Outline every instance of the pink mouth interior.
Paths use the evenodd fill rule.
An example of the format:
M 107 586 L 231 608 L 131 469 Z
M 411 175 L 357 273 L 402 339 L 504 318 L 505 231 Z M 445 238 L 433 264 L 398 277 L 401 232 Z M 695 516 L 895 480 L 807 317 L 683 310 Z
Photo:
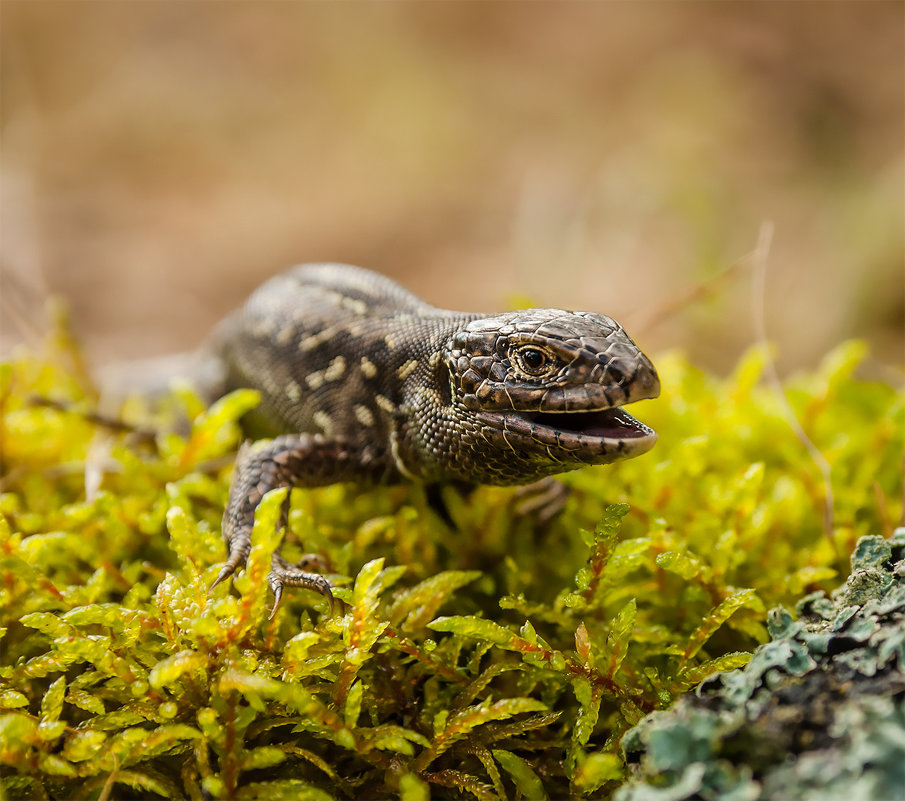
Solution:
M 536 413 L 524 412 L 519 415 L 533 423 L 561 431 L 568 431 L 593 437 L 618 438 L 646 437 L 652 433 L 649 428 L 618 407 L 601 411 L 568 413 Z

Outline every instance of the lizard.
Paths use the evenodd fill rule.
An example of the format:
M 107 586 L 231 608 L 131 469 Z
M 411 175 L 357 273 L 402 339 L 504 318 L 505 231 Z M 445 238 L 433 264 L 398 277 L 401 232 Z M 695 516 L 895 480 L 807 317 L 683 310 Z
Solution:
M 656 433 L 622 409 L 624 404 L 658 396 L 661 386 L 654 366 L 613 318 L 591 312 L 536 308 L 497 314 L 464 313 L 435 308 L 386 277 L 363 268 L 329 263 L 300 265 L 265 282 L 217 328 L 214 339 L 228 388 L 249 387 L 262 393 L 258 415 L 277 436 L 268 441 L 243 445 L 238 454 L 221 529 L 229 554 L 211 590 L 244 565 L 250 551 L 255 509 L 266 492 L 279 487 L 311 487 L 343 482 L 370 484 L 405 482 L 522 485 L 585 466 L 608 463 L 646 453 L 656 442 Z M 276 551 L 268 579 L 274 595 L 273 619 L 286 586 L 318 590 L 333 607 L 331 583 L 322 575 L 288 562 Z

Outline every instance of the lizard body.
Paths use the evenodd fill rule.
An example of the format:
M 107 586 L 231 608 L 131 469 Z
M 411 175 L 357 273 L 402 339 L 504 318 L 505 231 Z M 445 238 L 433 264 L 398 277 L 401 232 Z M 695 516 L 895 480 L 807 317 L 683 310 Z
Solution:
M 232 387 L 251 387 L 262 392 L 261 413 L 273 432 L 284 432 L 268 443 L 240 450 L 222 527 L 230 555 L 213 586 L 230 576 L 248 557 L 255 508 L 268 490 L 283 486 L 318 486 L 337 482 L 392 483 L 407 480 L 472 484 L 524 484 L 587 465 L 606 463 L 647 452 L 657 439 L 654 432 L 619 408 L 625 403 L 658 396 L 660 384 L 654 367 L 615 321 L 601 314 L 534 308 L 492 316 L 435 309 L 384 276 L 348 265 L 322 264 L 299 266 L 266 282 L 218 330 L 221 358 Z M 269 579 L 279 605 L 283 586 L 302 586 L 317 590 L 332 600 L 329 581 L 288 563 L 276 554 Z

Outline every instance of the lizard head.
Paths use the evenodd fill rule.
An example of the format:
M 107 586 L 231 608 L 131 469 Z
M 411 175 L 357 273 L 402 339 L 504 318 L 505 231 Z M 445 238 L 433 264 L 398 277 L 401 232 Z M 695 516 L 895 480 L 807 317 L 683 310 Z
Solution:
M 658 396 L 661 387 L 655 368 L 615 320 L 600 314 L 549 309 L 531 309 L 472 320 L 453 336 L 447 349 L 453 402 L 459 407 L 463 426 L 504 457 L 502 463 L 489 465 L 491 483 L 515 483 L 573 469 L 585 465 L 606 463 L 643 454 L 656 443 L 656 433 L 622 409 L 625 404 Z

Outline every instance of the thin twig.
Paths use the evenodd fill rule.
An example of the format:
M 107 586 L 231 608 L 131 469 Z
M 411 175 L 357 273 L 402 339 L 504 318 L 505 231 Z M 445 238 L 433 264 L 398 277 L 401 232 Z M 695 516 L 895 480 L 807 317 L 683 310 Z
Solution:
M 636 322 L 632 322 L 631 329 L 634 335 L 639 336 L 654 328 L 685 308 L 714 295 L 722 283 L 743 267 L 749 266 L 754 256 L 754 253 L 747 253 L 724 267 L 715 274 L 696 283 L 678 292 L 647 312 L 643 318 Z
M 902 508 L 899 523 L 900 526 L 905 527 L 905 456 L 903 456 L 903 485 L 902 504 Z
M 158 432 L 152 429 L 142 428 L 126 422 L 120 419 L 91 411 L 83 411 L 76 408 L 74 404 L 67 401 L 59 400 L 43 396 L 33 395 L 27 399 L 30 406 L 48 408 L 62 412 L 76 414 L 91 423 L 114 432 L 128 434 L 143 442 L 153 443 L 158 435 Z
M 810 439 L 798 419 L 784 391 L 767 338 L 765 315 L 765 295 L 767 264 L 774 231 L 773 221 L 765 221 L 761 226 L 753 259 L 753 290 L 754 320 L 757 338 L 764 351 L 765 357 L 765 378 L 771 387 L 787 413 L 787 420 L 799 440 L 806 448 L 822 476 L 824 487 L 824 500 L 823 521 L 826 538 L 835 551 L 835 543 L 833 538 L 834 518 L 834 506 L 830 464 Z

